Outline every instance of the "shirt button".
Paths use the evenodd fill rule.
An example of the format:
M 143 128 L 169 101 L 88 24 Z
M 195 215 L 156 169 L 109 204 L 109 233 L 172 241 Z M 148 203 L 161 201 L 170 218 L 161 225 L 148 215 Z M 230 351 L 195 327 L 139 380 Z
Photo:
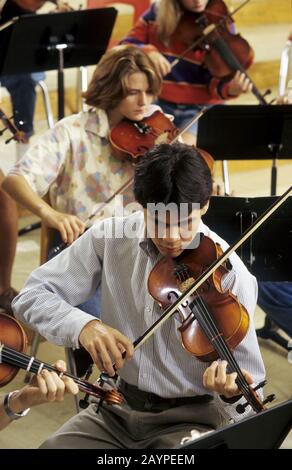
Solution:
M 146 306 L 145 310 L 147 311 L 145 312 L 149 312 L 147 313 L 151 312 L 151 308 L 148 304 L 148 306 Z

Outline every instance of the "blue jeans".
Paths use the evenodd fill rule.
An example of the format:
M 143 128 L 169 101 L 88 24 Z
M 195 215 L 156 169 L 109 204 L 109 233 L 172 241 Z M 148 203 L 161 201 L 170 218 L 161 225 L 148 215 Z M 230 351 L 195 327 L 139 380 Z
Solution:
M 259 290 L 258 303 L 268 317 L 272 320 L 292 338 L 292 282 L 259 282 Z
M 96 292 L 90 299 L 83 303 L 77 306 L 79 309 L 87 313 L 92 315 L 94 317 L 98 318 L 100 317 L 101 307 L 101 287 L 99 286 Z M 52 259 L 55 255 L 52 250 L 62 242 L 60 235 L 58 233 L 55 240 L 53 245 L 49 251 L 48 256 L 48 260 Z
M 174 116 L 174 123 L 176 127 L 180 129 L 184 128 L 186 124 L 187 124 L 200 112 L 204 105 L 199 105 L 178 104 L 163 100 L 159 99 L 155 103 L 160 106 L 165 113 L 170 114 Z M 198 130 L 198 120 L 187 131 L 193 134 L 197 136 Z
M 36 99 L 36 92 L 35 88 L 37 83 L 45 78 L 44 72 L 38 72 L 40 73 L 23 74 L 0 77 L 1 85 L 5 87 L 10 94 L 12 103 L 15 125 L 29 137 L 34 133 L 33 121 Z

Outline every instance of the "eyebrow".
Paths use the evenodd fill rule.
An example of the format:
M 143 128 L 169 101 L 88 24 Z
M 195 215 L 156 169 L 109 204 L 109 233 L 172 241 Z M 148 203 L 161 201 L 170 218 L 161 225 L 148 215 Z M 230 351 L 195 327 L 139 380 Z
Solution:
M 188 223 L 192 221 L 193 219 L 193 217 L 189 216 L 189 217 L 182 220 L 180 220 L 179 219 L 178 224 L 171 224 L 164 221 L 160 221 L 156 216 L 154 219 L 156 224 L 159 223 L 163 223 L 168 227 L 172 225 L 180 225 L 181 221 L 183 223 Z M 153 220 L 153 219 L 151 216 L 150 218 Z

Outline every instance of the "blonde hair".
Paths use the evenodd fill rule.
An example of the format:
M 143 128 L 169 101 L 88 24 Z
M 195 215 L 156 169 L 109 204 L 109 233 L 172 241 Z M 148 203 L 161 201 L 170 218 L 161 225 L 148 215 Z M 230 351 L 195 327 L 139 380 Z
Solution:
M 154 95 L 158 95 L 160 91 L 161 81 L 150 58 L 138 47 L 130 45 L 121 45 L 113 48 L 105 53 L 97 66 L 87 91 L 83 95 L 87 104 L 99 108 L 106 110 L 115 108 L 128 93 L 126 82 L 128 76 L 139 71 L 146 74 L 149 84 L 150 92 Z
M 157 31 L 158 37 L 162 43 L 166 43 L 175 30 L 181 18 L 183 11 L 179 0 L 160 0 L 157 5 Z

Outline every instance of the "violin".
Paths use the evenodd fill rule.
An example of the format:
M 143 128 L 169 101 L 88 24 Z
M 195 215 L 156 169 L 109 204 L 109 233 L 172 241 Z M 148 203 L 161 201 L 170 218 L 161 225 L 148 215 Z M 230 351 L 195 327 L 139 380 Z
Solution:
M 230 255 L 238 249 L 288 198 L 292 193 L 292 186 L 257 219 L 241 236 L 241 237 L 223 253 L 221 248 L 207 237 L 203 239 L 197 251 L 190 250 L 191 254 L 184 252 L 175 260 L 166 258 L 158 262 L 151 272 L 148 281 L 148 288 L 151 295 L 162 307 L 166 307 L 161 316 L 138 338 L 133 343 L 135 351 L 140 347 L 175 313 L 179 312 L 182 323 L 180 330 L 182 337 L 182 343 L 185 348 L 200 359 L 206 361 L 210 361 L 217 357 L 227 360 L 229 367 L 238 374 L 236 380 L 239 388 L 246 399 L 246 403 L 238 405 L 236 409 L 238 413 L 243 413 L 249 404 L 257 414 L 265 409 L 265 404 L 273 400 L 275 395 L 269 396 L 262 402 L 255 391 L 264 386 L 266 382 L 262 382 L 253 388 L 248 384 L 232 353 L 233 349 L 242 341 L 248 329 L 249 319 L 245 309 L 230 292 L 223 292 L 220 283 L 221 279 L 228 270 L 228 262 Z M 98 380 L 99 385 L 109 381 L 109 377 L 106 372 L 102 372 Z M 235 319 L 229 315 L 232 310 L 235 314 Z M 111 380 L 117 380 L 117 373 Z
M 15 140 L 18 142 L 26 143 L 27 139 L 24 132 L 18 130 L 18 129 L 15 125 L 11 120 L 10 117 L 9 119 L 0 107 L 0 119 L 4 125 L 5 126 L 4 128 L 0 130 L 0 135 L 4 135 L 2 134 L 7 130 L 9 130 L 12 135 L 12 137 L 6 140 L 5 143 L 8 144 L 11 140 Z
M 82 380 L 67 372 L 62 373 L 54 367 L 24 353 L 27 347 L 27 338 L 25 332 L 19 322 L 12 317 L 0 312 L 0 387 L 9 383 L 16 375 L 19 369 L 21 369 L 38 374 L 45 368 L 49 371 L 54 371 L 59 375 L 71 378 L 78 386 L 80 390 L 95 398 L 105 402 L 109 405 L 119 404 L 120 405 L 124 403 L 124 397 L 115 389 L 105 390 L 98 385 L 92 384 L 86 380 Z
M 244 338 L 248 330 L 249 324 L 249 316 L 245 308 L 230 291 L 224 292 L 221 287 L 222 277 L 229 272 L 228 263 L 223 263 L 198 289 L 181 304 L 178 309 L 181 325 L 179 329 L 181 335 L 183 347 L 189 352 L 200 360 L 208 362 L 219 358 L 227 361 L 230 371 L 237 373 L 236 384 L 254 411 L 259 412 L 264 409 L 264 405 L 256 394 L 256 390 L 265 384 L 261 382 L 254 390 L 247 382 L 232 352 Z M 193 285 L 195 281 L 202 273 L 208 267 L 223 254 L 221 247 L 205 235 L 201 241 L 199 247 L 195 249 L 186 249 L 178 258 L 165 257 L 160 260 L 151 271 L 148 280 L 148 290 L 151 296 L 164 308 L 169 307 L 189 286 Z M 237 412 L 244 412 L 244 407 L 240 404 Z
M 209 0 L 207 7 L 203 13 L 199 15 L 197 13 L 187 12 L 183 16 L 178 29 L 178 34 L 188 47 L 171 65 L 172 69 L 189 52 L 197 48 L 201 50 L 204 54 L 204 64 L 209 71 L 214 77 L 228 81 L 232 79 L 236 71 L 240 71 L 247 76 L 246 71 L 253 62 L 254 54 L 253 50 L 247 41 L 239 34 L 235 34 L 231 33 L 228 26 L 234 21 L 225 4 L 222 0 Z M 259 101 L 260 104 L 267 104 L 266 100 L 249 77 L 248 77 L 252 84 L 252 91 Z M 236 11 L 237 11 L 248 2 L 244 2 Z
M 134 162 L 156 144 L 165 143 L 170 143 L 176 140 L 179 131 L 165 114 L 158 110 L 151 115 L 140 121 L 131 121 L 127 119 L 122 120 L 110 131 L 109 140 L 113 149 L 116 158 L 123 160 L 129 160 Z

